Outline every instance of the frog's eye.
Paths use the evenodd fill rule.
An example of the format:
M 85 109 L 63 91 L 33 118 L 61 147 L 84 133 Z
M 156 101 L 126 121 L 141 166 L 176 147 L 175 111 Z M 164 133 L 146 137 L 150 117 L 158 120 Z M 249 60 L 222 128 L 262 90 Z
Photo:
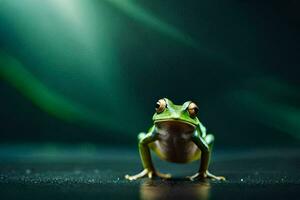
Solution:
M 190 117 L 194 118 L 198 114 L 199 110 L 198 106 L 194 103 L 192 102 L 191 102 L 188 107 L 187 109 L 189 113 Z
M 166 106 L 167 105 L 165 100 L 163 99 L 159 99 L 161 100 L 158 100 L 155 106 L 156 112 L 159 113 L 163 112 L 165 110 Z

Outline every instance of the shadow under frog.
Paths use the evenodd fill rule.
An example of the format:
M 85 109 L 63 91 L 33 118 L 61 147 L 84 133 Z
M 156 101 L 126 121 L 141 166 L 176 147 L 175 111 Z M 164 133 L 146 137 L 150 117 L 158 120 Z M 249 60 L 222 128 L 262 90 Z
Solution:
M 169 200 L 179 199 L 200 200 L 208 200 L 210 196 L 210 190 L 211 186 L 210 186 L 209 182 L 189 182 L 181 180 L 177 180 L 175 179 L 163 181 L 148 179 L 141 183 L 140 188 L 140 199 L 145 200 L 158 200 L 162 199 Z

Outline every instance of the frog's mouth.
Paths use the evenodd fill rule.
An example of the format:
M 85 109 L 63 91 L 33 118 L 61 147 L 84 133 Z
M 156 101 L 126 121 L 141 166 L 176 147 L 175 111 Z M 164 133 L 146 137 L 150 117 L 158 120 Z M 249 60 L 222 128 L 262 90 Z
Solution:
M 196 125 L 188 121 L 187 121 L 180 119 L 173 119 L 167 118 L 169 119 L 159 119 L 154 121 L 155 125 L 156 123 L 169 122 L 176 123 L 180 124 L 181 123 L 190 125 L 194 127 L 196 127 Z
M 196 127 L 196 125 L 188 121 L 176 119 L 158 119 L 160 120 L 155 120 L 154 123 L 158 126 L 166 126 L 183 127 L 183 128 L 186 127 L 188 129 L 195 129 Z

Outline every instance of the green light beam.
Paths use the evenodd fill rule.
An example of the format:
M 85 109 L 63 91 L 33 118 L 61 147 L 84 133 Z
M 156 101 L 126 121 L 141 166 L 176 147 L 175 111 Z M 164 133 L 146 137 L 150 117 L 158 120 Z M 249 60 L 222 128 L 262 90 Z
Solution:
M 255 119 L 261 123 L 278 130 L 284 133 L 288 133 L 295 138 L 300 139 L 300 110 L 298 109 L 283 103 L 275 102 L 272 99 L 266 98 L 254 92 L 248 91 L 237 91 L 235 95 L 239 100 L 240 98 L 242 105 L 243 103 L 244 108 L 255 115 Z
M 28 71 L 25 68 L 19 61 L 3 52 L 0 52 L 0 78 L 8 82 L 13 86 L 23 95 L 29 99 L 34 105 L 38 106 L 41 110 L 45 111 L 49 114 L 58 118 L 59 119 L 72 123 L 77 123 L 90 124 L 98 126 L 107 128 L 110 130 L 120 131 L 125 132 L 120 126 L 115 126 L 112 116 L 93 112 L 78 103 L 74 102 L 59 94 L 54 92 L 45 86 Z
M 181 42 L 188 46 L 190 46 L 194 48 L 197 48 L 197 42 L 192 38 L 186 34 L 185 34 L 171 25 L 168 24 L 162 21 L 151 14 L 144 9 L 140 7 L 132 2 L 127 0 L 106 0 L 110 3 L 134 19 L 147 25 L 157 31 L 161 33 L 171 37 L 176 40 Z

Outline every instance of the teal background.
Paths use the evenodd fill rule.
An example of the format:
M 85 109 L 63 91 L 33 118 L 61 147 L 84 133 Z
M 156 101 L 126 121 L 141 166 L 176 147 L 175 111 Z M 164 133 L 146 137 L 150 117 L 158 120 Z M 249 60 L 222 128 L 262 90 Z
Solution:
M 235 0 L 223 1 L 217 0 L 209 1 L 107 0 L 0 0 L 0 104 L 0 125 L 1 143 L 90 143 L 102 146 L 126 146 L 135 147 L 138 132 L 145 131 L 151 126 L 155 103 L 160 97 L 167 97 L 177 104 L 190 100 L 196 101 L 200 109 L 199 117 L 201 121 L 216 137 L 216 147 L 230 147 L 291 146 L 298 145 L 300 136 L 299 55 L 299 26 L 300 18 L 298 1 L 241 1 Z

